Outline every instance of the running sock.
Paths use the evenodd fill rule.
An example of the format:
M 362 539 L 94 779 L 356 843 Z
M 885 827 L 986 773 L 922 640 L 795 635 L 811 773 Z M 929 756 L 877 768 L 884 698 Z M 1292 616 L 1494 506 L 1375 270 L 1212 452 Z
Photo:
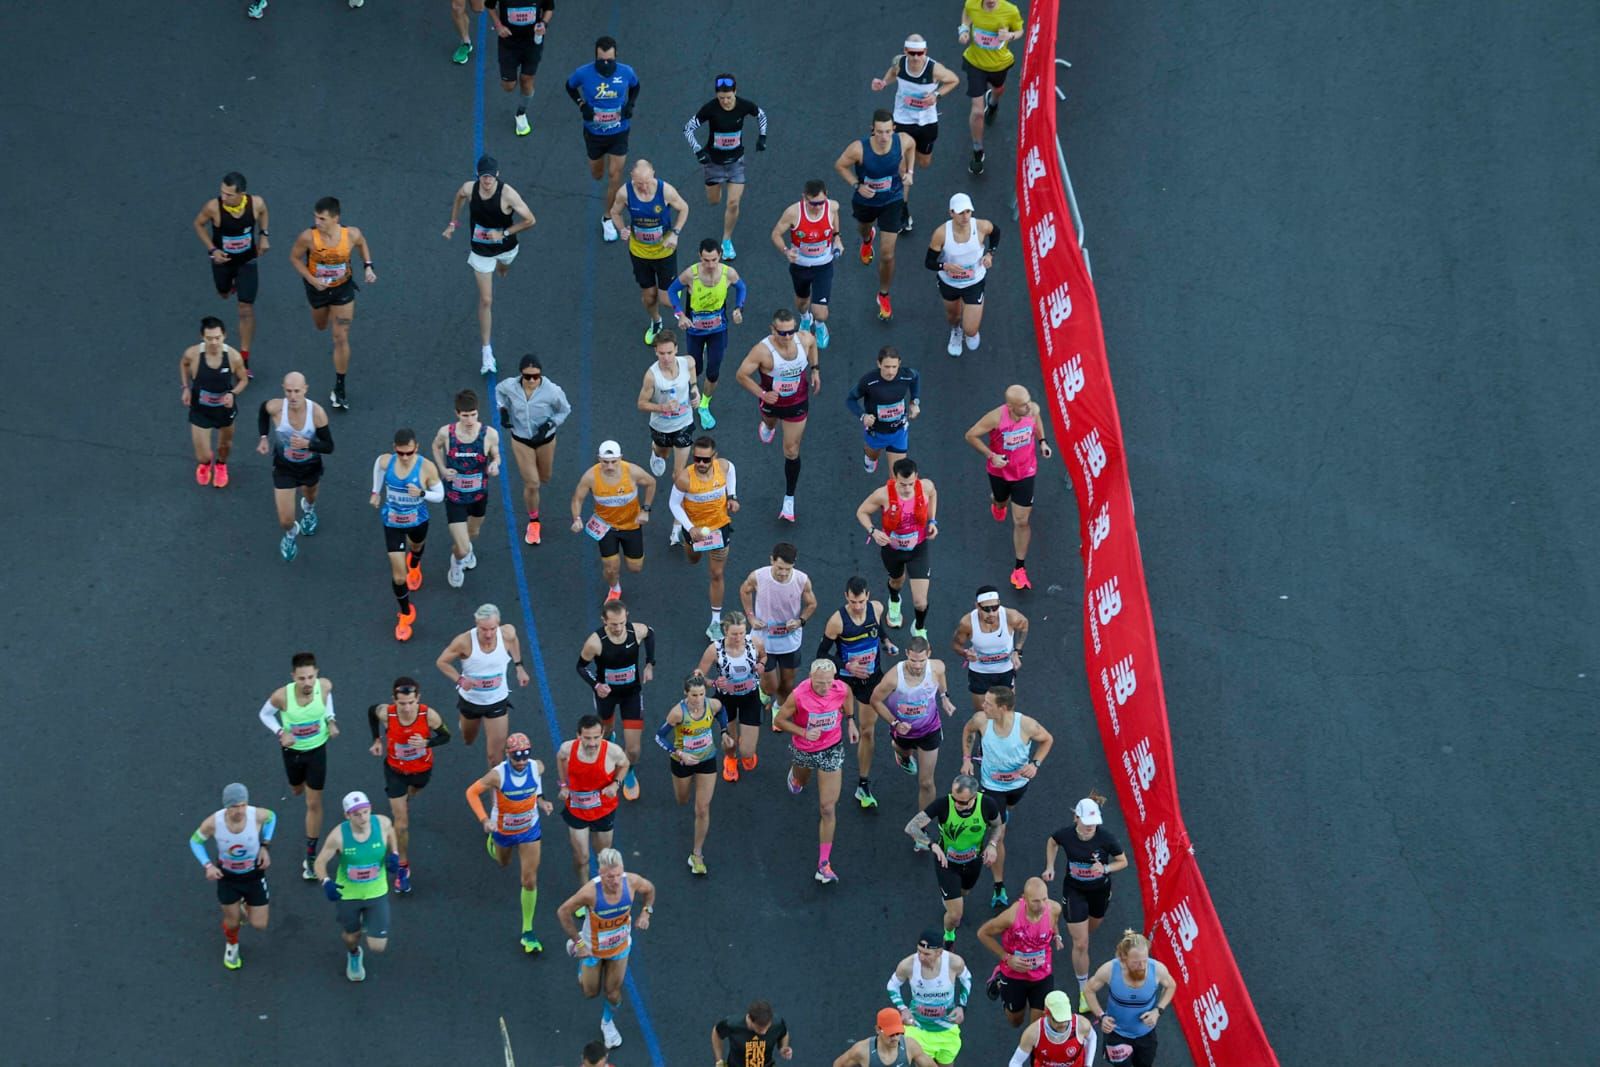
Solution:
M 831 858 L 832 842 L 819 844 L 819 868 L 828 864 Z
M 391 583 L 393 592 L 396 599 L 400 614 L 408 614 L 411 609 L 409 601 L 409 591 L 404 581 Z
M 609 586 L 609 591 L 616 593 L 620 596 L 620 583 L 611 583 Z
M 602 1023 L 609 1023 L 613 1021 L 614 1015 L 614 1010 L 613 1006 L 609 1000 L 603 1000 L 602 1007 Z
M 896 604 L 900 603 L 900 590 L 891 585 L 887 585 L 889 602 Z
M 336 390 L 342 393 L 345 388 L 345 383 L 346 375 L 342 373 L 336 373 Z
M 1005 890 L 1005 883 L 1000 880 L 996 880 L 993 885 L 993 890 L 996 894 Z
M 1015 569 L 1023 569 L 1025 566 L 1025 560 L 1021 558 L 1015 558 Z
M 234 927 L 230 928 L 225 922 L 222 925 L 226 943 L 230 945 L 237 945 L 239 938 L 239 927 Z
M 347 952 L 350 958 L 353 959 L 359 957 L 361 951 L 359 944 L 355 947 L 347 948 Z
M 317 854 L 318 837 L 307 837 L 305 853 L 307 859 L 314 860 Z
M 785 495 L 791 497 L 795 495 L 801 468 L 801 460 L 798 456 L 792 459 L 786 457 L 784 461 Z
M 537 887 L 533 889 L 521 888 L 520 893 L 520 899 L 522 919 L 522 932 L 526 934 L 532 931 L 538 895 Z
M 1084 992 L 1089 976 L 1086 974 L 1082 975 L 1074 975 L 1079 988 L 1080 995 Z
M 719 606 L 711 609 L 711 619 L 712 625 L 717 626 L 721 625 L 722 610 Z
M 539 513 L 536 509 L 528 511 L 529 521 L 539 521 Z
M 914 608 L 914 627 L 918 629 L 925 629 L 925 621 L 928 608 Z
M 425 542 L 414 547 L 408 543 L 407 547 L 408 565 L 413 566 L 419 564 L 425 549 Z
M 248 368 L 249 358 L 249 349 L 241 349 L 240 352 L 242 360 Z
M 870 777 L 858 777 L 858 789 L 869 790 L 870 792 Z

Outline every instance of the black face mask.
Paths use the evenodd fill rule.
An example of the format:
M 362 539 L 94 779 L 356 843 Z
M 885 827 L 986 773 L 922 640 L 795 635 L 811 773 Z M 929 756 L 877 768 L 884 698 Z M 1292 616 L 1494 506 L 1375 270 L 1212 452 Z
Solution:
M 597 72 L 602 76 L 609 77 L 615 74 L 617 67 L 617 61 L 614 59 L 597 59 L 594 64 Z

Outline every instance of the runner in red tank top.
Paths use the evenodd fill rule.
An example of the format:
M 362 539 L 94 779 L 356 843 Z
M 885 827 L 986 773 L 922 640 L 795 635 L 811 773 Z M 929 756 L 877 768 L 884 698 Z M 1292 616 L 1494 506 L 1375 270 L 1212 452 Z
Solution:
M 1050 993 L 1045 1000 L 1045 1015 L 1024 1029 L 1017 1048 L 1007 1067 L 1085 1067 L 1093 1062 L 1097 1044 L 1097 1036 L 1088 1019 L 1074 1014 L 1069 994 L 1058 990 Z
M 579 882 L 587 882 L 591 841 L 596 850 L 610 847 L 621 782 L 628 772 L 629 763 L 623 748 L 604 739 L 604 728 L 598 716 L 586 714 L 579 721 L 576 739 L 564 742 L 557 753 L 556 766 L 560 798 L 564 803 L 561 816 L 568 826 L 575 873 Z
M 827 197 L 825 183 L 817 178 L 804 183 L 801 200 L 789 207 L 779 219 L 771 234 L 771 240 L 788 261 L 800 329 L 812 332 L 819 350 L 827 349 L 830 339 L 827 324 L 835 260 L 843 253 L 839 203 Z
M 433 768 L 432 748 L 448 743 L 452 736 L 439 714 L 421 702 L 418 683 L 408 676 L 395 679 L 393 690 L 394 703 L 370 705 L 368 715 L 373 743 L 369 750 L 372 755 L 384 757 L 385 791 L 396 836 L 399 867 L 392 883 L 395 893 L 406 894 L 411 892 L 408 852 L 409 830 L 409 801 L 427 785 Z
M 928 558 L 928 545 L 937 535 L 937 493 L 932 480 L 918 478 L 916 463 L 907 457 L 894 462 L 892 480 L 867 497 L 857 509 L 857 521 L 881 550 L 881 556 L 888 575 L 889 598 L 886 623 L 896 629 L 903 623 L 900 594 L 909 573 L 915 615 L 912 630 L 913 636 L 927 637 L 926 620 L 931 569 Z M 883 514 L 883 529 L 873 524 L 873 515 L 881 510 Z

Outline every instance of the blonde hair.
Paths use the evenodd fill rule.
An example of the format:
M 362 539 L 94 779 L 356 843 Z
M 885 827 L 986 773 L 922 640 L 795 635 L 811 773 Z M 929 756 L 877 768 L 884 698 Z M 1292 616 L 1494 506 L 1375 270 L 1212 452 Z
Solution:
M 1145 936 L 1134 929 L 1126 928 L 1121 939 L 1118 943 L 1116 949 L 1116 954 L 1119 959 L 1125 961 L 1132 950 L 1143 949 L 1148 953 L 1149 941 Z
M 838 666 L 830 659 L 820 658 L 812 661 L 808 669 L 808 675 L 823 671 L 836 676 L 838 672 Z
M 725 636 L 728 629 L 733 626 L 744 626 L 748 635 L 748 620 L 743 612 L 736 610 L 731 610 L 723 613 L 721 620 L 721 630 Z
M 609 847 L 599 851 L 596 857 L 597 867 L 602 869 L 614 867 L 619 868 L 623 866 L 623 857 L 619 850 L 613 847 Z

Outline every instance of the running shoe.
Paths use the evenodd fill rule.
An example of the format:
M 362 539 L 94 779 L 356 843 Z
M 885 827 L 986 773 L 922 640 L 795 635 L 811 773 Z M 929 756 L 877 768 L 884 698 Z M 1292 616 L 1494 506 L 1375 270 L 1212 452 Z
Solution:
M 303 862 L 301 875 L 303 880 L 314 882 L 319 881 L 315 873 L 312 858 L 306 857 Z
M 301 497 L 300 508 L 302 514 L 299 520 L 298 527 L 300 533 L 306 536 L 314 536 L 318 529 L 319 522 L 314 505 L 309 504 L 305 499 Z
M 963 331 L 959 325 L 951 327 L 946 349 L 948 355 L 952 357 L 960 357 L 962 350 Z
M 484 345 L 481 349 L 480 373 L 487 374 L 494 374 L 497 370 L 497 363 L 490 345 Z
M 207 486 L 212 482 L 213 468 L 213 464 L 209 462 L 198 464 L 195 469 L 195 480 L 198 485 L 203 486 Z
M 910 234 L 913 230 L 913 219 L 908 209 L 907 214 L 902 227 L 901 234 Z
M 531 131 L 531 127 L 526 114 L 518 112 L 515 117 L 515 134 L 518 136 L 527 136 Z
M 1031 583 L 1024 567 L 1017 567 L 1011 573 L 1010 580 L 1013 587 L 1020 590 L 1032 588 Z
M 459 65 L 467 63 L 473 51 L 473 46 L 470 42 L 462 41 L 456 48 L 452 54 L 451 59 L 452 62 Z M 353 2 L 351 6 L 357 6 Z
M 357 9 L 362 7 L 364 3 L 364 0 L 348 0 L 348 7 L 352 9 Z
M 985 166 L 985 154 L 983 149 L 975 149 L 972 153 L 972 158 L 969 164 L 968 171 L 974 175 L 980 175 L 984 172 Z
M 227 464 L 219 462 L 214 465 L 212 481 L 213 486 L 217 488 L 225 488 L 229 483 L 230 477 Z
M 602 218 L 602 232 L 603 240 L 608 243 L 615 242 L 620 238 L 616 227 L 611 219 L 607 216 Z
M 541 527 L 540 520 L 536 519 L 530 519 L 527 526 L 524 539 L 527 544 L 532 545 L 539 545 L 541 542 Z
M 493 839 L 493 835 L 490 834 L 486 836 L 486 851 L 490 858 L 498 861 L 498 853 Z
M 758 420 L 758 437 L 763 444 L 771 444 L 775 437 L 775 427 L 769 426 L 764 422 Z
M 247 8 L 246 14 L 249 18 L 256 19 L 262 18 L 268 6 L 268 0 L 254 0 Z
M 869 235 L 862 240 L 859 253 L 861 264 L 866 265 L 871 264 L 874 258 L 874 250 L 873 246 L 877 233 L 875 225 L 869 231 Z
M 634 769 L 630 769 L 622 784 L 622 794 L 627 801 L 638 801 L 641 791 Z
M 892 319 L 893 313 L 890 294 L 885 292 L 880 292 L 876 294 L 877 312 L 880 321 L 888 321 Z
M 475 548 L 469 547 L 469 551 L 466 557 L 462 561 L 462 566 L 464 570 L 468 570 L 475 569 L 477 562 L 475 554 Z
M 542 944 L 536 936 L 531 932 L 524 932 L 520 938 L 520 943 L 525 954 L 537 956 L 542 954 L 543 950 Z
M 705 632 L 707 637 L 712 641 L 716 641 L 721 640 L 723 636 L 720 621 L 714 621 L 709 623 Z
M 710 409 L 711 397 L 703 394 L 699 402 L 698 409 L 700 421 L 704 429 L 708 431 L 715 428 L 717 422 Z
M 912 637 L 921 637 L 925 639 L 927 638 L 928 634 L 927 628 L 913 624 L 911 631 Z
M 406 613 L 397 613 L 397 621 L 394 631 L 396 640 L 402 642 L 410 640 L 413 633 L 413 626 L 417 617 L 417 610 L 413 604 Z
M 665 458 L 652 453 L 649 460 L 649 467 L 653 476 L 660 478 L 665 474 L 666 468 L 666 462 Z
M 823 863 L 817 869 L 814 875 L 814 879 L 818 882 L 824 884 L 836 883 L 839 879 L 833 870 L 830 863 Z
M 795 782 L 792 765 L 786 776 L 786 783 L 789 790 L 793 795 L 799 795 L 804 789 L 804 785 Z
M 807 311 L 801 316 L 799 324 L 799 329 L 809 332 L 813 331 L 815 323 L 813 312 Z
M 241 969 L 242 963 L 239 944 L 235 943 L 225 945 L 224 965 L 227 969 L 234 970 Z M 262 7 L 266 7 L 263 2 Z
M 657 336 L 664 327 L 664 322 L 658 319 L 651 322 L 644 334 L 644 343 L 647 345 L 653 345 Z
M 866 473 L 873 473 L 877 470 L 878 464 L 877 460 L 863 454 L 862 460 L 864 469 Z
M 699 876 L 705 876 L 707 873 L 707 867 L 702 856 L 691 853 L 687 858 L 687 864 L 692 874 Z
M 354 954 L 347 954 L 347 961 L 346 978 L 352 982 L 360 982 L 365 980 L 364 959 L 364 952 L 359 947 Z
M 759 759 L 758 754 L 753 754 L 748 757 L 741 757 L 740 762 L 741 768 L 743 772 L 748 773 L 754 771 L 758 765 Z
M 1008 504 L 992 501 L 990 507 L 992 518 L 997 522 L 1003 523 L 1006 520 Z
M 408 896 L 412 891 L 410 876 L 411 872 L 409 863 L 398 864 L 396 875 L 393 880 L 393 888 L 395 893 Z
M 406 555 L 406 585 L 409 591 L 419 590 L 423 583 L 423 575 L 417 558 L 408 551 Z
M 986 90 L 984 94 L 984 105 L 983 116 L 985 125 L 992 125 L 996 118 L 998 107 L 998 103 L 994 100 L 992 90 Z
M 725 755 L 722 762 L 723 764 L 721 773 L 723 780 L 731 783 L 739 781 L 740 773 L 738 758 L 732 755 Z
M 348 411 L 349 407 L 346 392 L 342 389 L 336 387 L 330 394 L 330 404 L 335 410 Z
M 447 574 L 447 583 L 452 588 L 461 588 L 464 582 L 464 570 L 463 561 L 459 560 L 452 556 Z
M 600 1024 L 605 1047 L 609 1049 L 618 1047 L 623 1043 L 623 1039 L 614 1022 L 603 1017 Z
M 981 343 L 981 333 L 976 333 L 969 337 L 965 338 L 965 344 L 968 351 L 976 351 L 979 347 Z
M 1007 907 L 1011 901 L 1005 888 L 1001 887 L 997 887 L 991 894 L 990 905 L 992 909 L 1001 909 Z
M 902 606 L 900 601 L 891 600 L 888 605 L 887 609 L 886 618 L 887 624 L 892 628 L 899 628 L 903 623 Z
M 878 807 L 878 802 L 869 785 L 859 783 L 853 795 L 862 809 L 872 809 Z
M 826 350 L 829 344 L 830 336 L 826 323 L 821 321 L 817 321 L 813 332 L 819 350 Z
M 621 593 L 620 586 L 611 586 L 608 590 L 607 595 L 605 599 L 605 603 L 609 603 L 613 601 L 621 598 Z
M 780 519 L 787 521 L 791 523 L 796 522 L 794 497 L 790 496 L 784 496 L 779 515 Z
M 298 553 L 297 537 L 291 529 L 291 532 L 285 533 L 280 541 L 280 554 L 286 562 L 294 561 Z
M 893 754 L 896 764 L 905 772 L 912 775 L 917 773 L 918 766 L 916 754 L 908 751 L 904 752 L 897 746 L 893 746 Z
M 669 535 L 669 547 L 681 545 L 683 530 L 681 526 L 674 522 Z
M 732 261 L 738 256 L 731 238 L 724 238 L 721 243 L 721 253 L 723 261 Z

